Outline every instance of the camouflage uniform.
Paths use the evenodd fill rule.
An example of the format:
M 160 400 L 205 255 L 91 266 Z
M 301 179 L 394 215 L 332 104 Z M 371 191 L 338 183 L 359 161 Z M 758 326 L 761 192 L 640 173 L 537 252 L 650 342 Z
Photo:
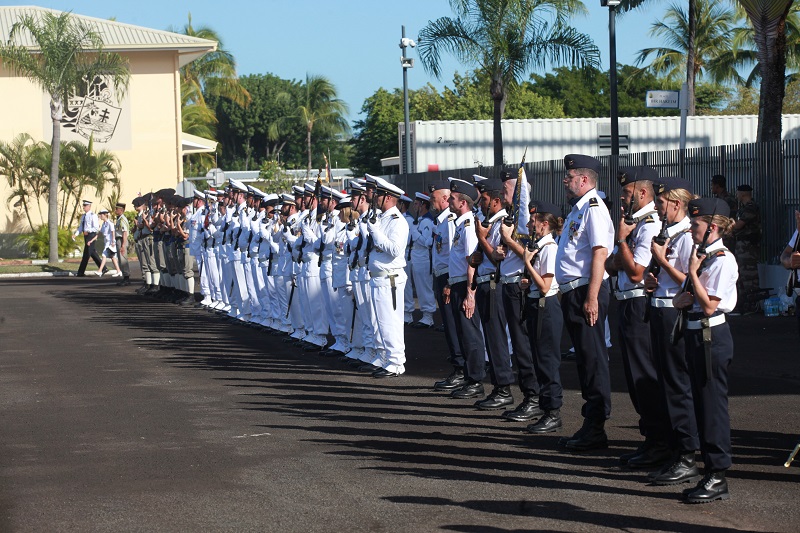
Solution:
M 745 221 L 745 227 L 735 232 L 735 255 L 739 270 L 739 277 L 737 285 L 739 307 L 740 311 L 752 311 L 755 307 L 755 302 L 753 296 L 759 289 L 759 282 L 757 264 L 760 257 L 761 225 L 759 206 L 752 200 L 740 206 L 736 216 L 736 221 Z
M 726 190 L 724 193 L 717 196 L 728 204 L 732 218 L 736 215 L 740 207 L 735 196 L 730 195 Z M 734 251 L 736 244 L 736 235 L 729 234 L 723 237 L 723 243 L 728 250 Z

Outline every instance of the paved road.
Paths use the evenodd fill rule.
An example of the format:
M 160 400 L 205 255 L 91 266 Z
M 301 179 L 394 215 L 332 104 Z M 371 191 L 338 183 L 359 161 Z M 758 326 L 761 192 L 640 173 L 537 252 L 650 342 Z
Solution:
M 430 390 L 431 381 L 447 372 L 442 335 L 431 331 L 408 332 L 409 373 L 401 379 L 381 381 L 347 370 L 332 361 L 300 353 L 256 330 L 223 322 L 203 311 L 146 301 L 104 280 L 0 281 L 0 531 L 453 531 L 457 532 L 568 531 L 797 531 L 800 470 L 781 466 L 798 434 L 800 363 L 792 319 L 733 318 L 737 347 L 731 387 L 735 467 L 730 473 L 732 500 L 699 507 L 680 504 L 676 488 L 648 486 L 642 473 L 619 469 L 615 458 L 639 442 L 634 417 L 626 394 L 618 350 L 612 350 L 614 416 L 607 424 L 612 447 L 602 452 L 577 457 L 556 448 L 557 435 L 533 437 L 516 425 Z M 573 364 L 564 362 L 566 434 L 578 429 L 580 397 Z

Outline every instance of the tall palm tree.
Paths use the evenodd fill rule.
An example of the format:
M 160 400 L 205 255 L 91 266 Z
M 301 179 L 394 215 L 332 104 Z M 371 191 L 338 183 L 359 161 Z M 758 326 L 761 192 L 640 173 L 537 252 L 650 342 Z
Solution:
M 529 71 L 542 68 L 549 63 L 597 67 L 599 63 L 599 52 L 589 36 L 580 33 L 566 23 L 571 15 L 586 12 L 582 2 L 575 0 L 449 0 L 456 18 L 444 17 L 429 22 L 420 32 L 418 48 L 420 59 L 426 70 L 438 78 L 442 75 L 441 56 L 443 52 L 449 53 L 462 63 L 491 78 L 489 91 L 494 104 L 493 115 L 494 165 L 503 165 L 502 120 L 510 86 L 517 84 Z
M 217 50 L 206 54 L 184 66 L 180 69 L 182 92 L 185 96 L 186 104 L 196 103 L 205 106 L 205 95 L 211 94 L 228 99 L 242 106 L 249 104 L 251 98 L 246 89 L 239 84 L 236 72 L 236 62 L 232 54 L 224 49 L 222 40 L 216 31 L 207 26 L 203 26 L 196 28 L 192 25 L 191 13 L 188 14 L 188 22 L 180 32 L 185 35 L 218 42 Z
M 34 156 L 38 145 L 28 133 L 20 133 L 10 142 L 0 142 L 0 175 L 6 177 L 11 193 L 7 200 L 9 204 L 15 200 L 22 205 L 28 223 L 33 230 L 34 227 L 30 214 L 29 200 L 32 196 L 37 203 L 43 193 L 41 180 L 36 179 L 38 172 L 35 165 Z
M 786 20 L 789 15 L 793 0 L 738 0 L 746 12 L 754 29 L 754 39 L 758 51 L 757 55 L 761 73 L 761 77 L 757 142 L 781 141 L 781 116 L 783 101 L 785 94 L 785 76 L 787 53 Z
M 349 126 L 344 116 L 348 113 L 348 106 L 344 101 L 338 98 L 335 86 L 326 77 L 307 74 L 305 84 L 301 87 L 299 92 L 281 92 L 276 98 L 277 102 L 290 102 L 295 112 L 279 119 L 270 125 L 270 136 L 275 137 L 281 128 L 286 127 L 287 123 L 298 121 L 305 127 L 306 133 L 307 157 L 307 180 L 310 176 L 312 165 L 312 132 L 316 127 L 318 132 L 331 135 L 341 134 L 349 132 Z
M 643 69 L 670 80 L 687 79 L 687 85 L 693 88 L 698 78 L 707 77 L 714 81 L 721 82 L 731 75 L 731 59 L 725 63 L 722 59 L 727 57 L 732 45 L 732 33 L 737 24 L 736 12 L 727 7 L 727 0 L 693 0 L 696 10 L 697 25 L 694 37 L 694 44 L 690 45 L 691 35 L 688 10 L 679 4 L 672 4 L 665 14 L 651 26 L 650 36 L 662 40 L 666 46 L 641 49 L 635 62 L 639 66 L 652 57 L 651 61 Z M 694 52 L 692 62 L 694 69 L 690 72 L 686 71 L 690 51 Z M 689 113 L 694 115 L 694 96 L 692 90 L 689 95 L 690 108 Z
M 64 105 L 70 95 L 77 92 L 86 85 L 85 80 L 101 76 L 113 87 L 119 97 L 126 91 L 130 75 L 128 63 L 120 55 L 103 51 L 103 37 L 88 24 L 66 12 L 59 13 L 43 12 L 39 15 L 24 15 L 12 26 L 8 43 L 0 46 L 0 57 L 8 68 L 18 74 L 25 76 L 49 95 L 53 133 L 49 191 L 48 221 L 50 238 L 49 251 L 49 262 L 58 262 L 58 203 L 61 124 Z M 33 48 L 18 44 L 27 33 L 36 44 Z
M 74 221 L 80 201 L 87 187 L 94 189 L 96 196 L 102 197 L 108 185 L 114 188 L 119 187 L 119 174 L 121 170 L 121 164 L 116 155 L 106 149 L 95 151 L 92 137 L 87 144 L 77 141 L 68 142 L 67 156 L 64 165 L 64 171 L 75 181 L 71 191 L 74 202 L 69 222 L 69 226 Z

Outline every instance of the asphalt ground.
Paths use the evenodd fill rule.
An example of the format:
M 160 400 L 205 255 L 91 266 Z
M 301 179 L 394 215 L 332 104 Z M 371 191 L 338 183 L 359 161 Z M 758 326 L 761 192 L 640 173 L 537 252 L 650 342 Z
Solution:
M 431 389 L 432 382 L 449 373 L 442 333 L 407 329 L 408 374 L 396 379 L 378 380 L 316 355 L 305 354 L 264 332 L 228 322 L 200 309 L 184 308 L 134 295 L 132 287 L 117 288 L 111 279 L 61 279 L 0 281 L 0 531 L 441 531 L 498 533 L 524 531 L 799 531 L 800 469 L 782 466 L 800 433 L 800 353 L 794 318 L 731 317 L 736 347 L 730 383 L 734 466 L 729 472 L 731 500 L 703 505 L 684 505 L 678 498 L 683 487 L 648 486 L 644 472 L 619 468 L 617 457 L 635 447 L 640 441 L 617 347 L 611 349 L 613 417 L 608 421 L 609 449 L 580 456 L 559 449 L 556 440 L 579 429 L 581 402 L 574 363 L 562 363 L 565 390 L 564 431 L 544 436 L 527 435 L 522 424 L 509 422 Z

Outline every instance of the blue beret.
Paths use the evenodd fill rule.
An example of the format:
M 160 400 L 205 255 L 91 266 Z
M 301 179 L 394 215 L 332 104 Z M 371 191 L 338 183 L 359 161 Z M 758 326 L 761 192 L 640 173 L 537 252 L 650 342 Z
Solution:
M 482 193 L 485 192 L 489 193 L 494 192 L 499 192 L 504 190 L 503 182 L 499 179 L 488 179 L 483 181 L 475 183 L 475 187 Z
M 555 204 L 548 202 L 538 200 L 534 200 L 529 203 L 529 210 L 530 214 L 542 214 L 549 213 L 557 217 L 563 217 L 563 211 L 561 207 Z
M 717 198 L 699 198 L 690 201 L 688 211 L 691 217 L 718 215 L 729 217 L 730 213 L 730 209 L 728 205 L 724 200 Z
M 459 179 L 452 179 L 450 182 L 450 188 L 451 192 L 455 192 L 463 194 L 469 197 L 474 201 L 475 201 L 479 198 L 479 194 L 477 190 L 474 185 L 466 181 Z
M 445 179 L 434 180 L 428 187 L 429 192 L 434 192 L 435 190 L 450 189 L 450 184 L 449 180 Z
M 658 181 L 658 174 L 656 170 L 648 166 L 635 166 L 633 167 L 628 167 L 619 169 L 618 174 L 618 180 L 621 186 L 623 187 L 629 183 L 641 180 L 645 180 L 654 182 Z
M 564 159 L 565 170 L 571 170 L 584 168 L 592 170 L 597 173 L 599 173 L 601 169 L 601 165 L 599 161 L 592 157 L 579 154 L 568 154 Z

